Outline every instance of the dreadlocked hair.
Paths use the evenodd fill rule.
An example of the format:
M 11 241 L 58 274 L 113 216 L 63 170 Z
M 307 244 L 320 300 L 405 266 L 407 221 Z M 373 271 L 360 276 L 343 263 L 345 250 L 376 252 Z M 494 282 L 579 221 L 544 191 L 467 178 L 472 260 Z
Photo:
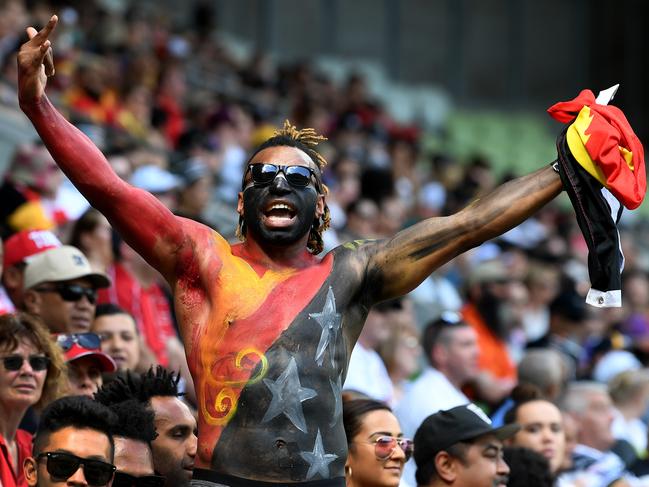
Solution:
M 262 143 L 250 157 L 248 162 L 259 152 L 269 147 L 282 146 L 296 147 L 306 153 L 322 173 L 327 163 L 326 159 L 314 149 L 319 143 L 328 140 L 324 136 L 317 134 L 313 128 L 306 128 L 299 130 L 286 119 L 282 128 L 275 131 L 272 137 Z M 324 248 L 324 243 L 322 235 L 330 226 L 331 219 L 329 207 L 325 204 L 323 215 L 319 219 L 315 219 L 311 227 L 307 244 L 307 249 L 314 255 L 321 253 Z M 240 241 L 245 241 L 246 227 L 243 219 L 240 215 L 238 225 L 235 234 Z M 318 192 L 326 196 L 330 190 L 320 180 L 316 186 Z
M 146 373 L 140 374 L 127 371 L 126 375 L 115 378 L 115 380 L 103 385 L 95 394 L 95 400 L 107 406 L 111 406 L 129 400 L 134 399 L 144 403 L 149 403 L 151 398 L 155 396 L 166 396 L 177 397 L 183 395 L 178 391 L 179 374 L 172 371 L 167 370 L 161 366 L 155 368 L 151 367 Z

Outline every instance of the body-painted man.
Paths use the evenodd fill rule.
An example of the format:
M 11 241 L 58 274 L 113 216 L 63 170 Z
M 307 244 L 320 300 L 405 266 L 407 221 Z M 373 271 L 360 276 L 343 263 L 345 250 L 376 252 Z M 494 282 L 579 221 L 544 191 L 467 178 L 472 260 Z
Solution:
M 439 266 L 464 251 L 517 225 L 561 191 L 559 176 L 549 167 L 511 182 L 453 216 L 426 220 L 382 241 L 360 241 L 341 246 L 322 258 L 315 257 L 322 249 L 321 234 L 329 220 L 321 174 L 325 162 L 313 148 L 320 139 L 310 130 L 299 131 L 287 124 L 281 134 L 264 144 L 251 158 L 245 171 L 238 207 L 243 243 L 231 245 L 209 227 L 175 216 L 149 194 L 120 181 L 97 148 L 57 112 L 44 94 L 47 76 L 53 74 L 49 35 L 57 21 L 54 16 L 43 30 L 27 29 L 30 39 L 19 52 L 19 102 L 59 165 L 95 208 L 105 214 L 129 244 L 162 273 L 172 287 L 182 334 L 199 401 L 199 440 L 194 485 L 257 485 L 261 482 L 344 485 L 346 441 L 341 420 L 341 385 L 344 380 L 349 356 L 371 305 L 410 291 Z

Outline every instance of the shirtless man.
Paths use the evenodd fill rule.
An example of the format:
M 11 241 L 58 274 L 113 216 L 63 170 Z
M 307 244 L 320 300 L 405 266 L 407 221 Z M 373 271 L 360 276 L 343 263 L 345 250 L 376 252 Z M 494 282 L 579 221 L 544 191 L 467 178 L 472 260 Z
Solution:
M 19 102 L 58 164 L 89 201 L 106 216 L 128 243 L 166 277 L 174 292 L 175 305 L 199 403 L 199 435 L 193 486 L 241 486 L 270 483 L 343 486 L 347 446 L 341 418 L 341 390 L 350 354 L 370 307 L 376 302 L 408 293 L 441 264 L 518 224 L 561 192 L 560 176 L 548 167 L 506 184 L 453 216 L 423 221 L 383 241 L 357 241 L 341 246 L 320 259 L 321 234 L 329 222 L 322 176 L 324 161 L 313 148 L 319 140 L 311 130 L 298 131 L 287 124 L 281 134 L 262 145 L 247 163 L 238 205 L 244 242 L 232 246 L 211 228 L 174 215 L 150 194 L 130 186 L 115 175 L 99 150 L 55 110 L 44 93 L 47 77 L 54 74 L 49 36 L 58 21 L 55 15 L 40 32 L 28 27 L 29 40 L 19 51 Z

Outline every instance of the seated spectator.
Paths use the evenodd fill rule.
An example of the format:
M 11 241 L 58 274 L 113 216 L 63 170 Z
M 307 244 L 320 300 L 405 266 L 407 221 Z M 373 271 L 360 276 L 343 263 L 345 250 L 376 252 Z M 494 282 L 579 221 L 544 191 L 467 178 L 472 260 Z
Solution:
M 24 295 L 25 307 L 27 311 L 40 317 L 52 333 L 80 333 L 89 331 L 95 311 L 97 289 L 108 287 L 111 282 L 105 274 L 94 272 L 86 258 L 80 250 L 71 246 L 63 246 L 42 252 L 30 259 L 25 270 Z
M 79 249 L 84 253 L 93 269 L 100 272 L 106 272 L 113 262 L 112 239 L 112 227 L 106 218 L 97 210 L 93 208 L 89 208 L 77 219 L 72 228 L 70 239 L 70 245 Z
M 414 457 L 417 468 L 416 475 L 417 485 L 423 487 L 439 487 L 443 486 L 464 487 L 505 487 L 508 482 L 509 468 L 503 458 L 503 441 L 516 433 L 520 427 L 516 425 L 507 425 L 500 428 L 493 428 L 488 417 L 473 403 L 438 412 L 426 418 L 416 432 L 414 440 Z
M 570 384 L 562 401 L 562 409 L 575 420 L 577 428 L 577 444 L 574 449 L 572 457 L 572 469 L 560 475 L 559 480 L 566 483 L 587 475 L 589 487 L 607 487 L 620 479 L 632 483 L 638 479 L 628 471 L 622 459 L 610 450 L 615 442 L 612 432 L 613 410 L 612 403 L 605 385 L 594 382 L 581 381 Z
M 97 305 L 94 320 L 91 327 L 91 331 L 99 335 L 101 339 L 101 349 L 114 360 L 119 371 L 136 370 L 141 359 L 142 341 L 136 324 L 132 316 L 119 306 L 109 303 Z
M 52 403 L 44 410 L 39 427 L 34 439 L 33 454 L 24 461 L 24 475 L 29 487 L 47 487 L 64 483 L 68 486 L 87 486 L 100 487 L 109 486 L 116 468 L 112 463 L 114 455 L 114 445 L 112 433 L 117 420 L 115 414 L 104 406 L 84 396 L 72 396 L 60 399 Z
M 504 460 L 510 467 L 509 479 L 507 485 L 509 487 L 554 487 L 554 482 L 547 459 L 535 450 L 523 447 L 515 447 L 512 446 L 504 448 Z
M 505 424 L 518 424 L 521 429 L 507 441 L 508 445 L 530 449 L 540 454 L 546 459 L 549 469 L 553 475 L 557 474 L 561 468 L 565 457 L 565 438 L 560 410 L 550 401 L 543 399 L 540 391 L 533 386 L 522 384 L 515 388 L 512 394 L 514 405 L 505 416 Z
M 649 399 L 649 369 L 629 370 L 620 373 L 611 379 L 608 385 L 609 393 L 615 407 L 612 428 L 613 434 L 616 439 L 625 440 L 632 445 L 637 456 L 642 458 L 646 457 L 648 428 L 646 424 L 642 419 L 645 413 Z
M 46 230 L 20 231 L 4 241 L 4 248 L 2 278 L 2 283 L 15 308 L 19 309 L 23 309 L 24 276 L 24 272 L 26 265 L 26 259 L 31 256 L 52 248 L 60 247 L 61 243 L 57 237 L 51 232 Z
M 118 421 L 113 432 L 115 447 L 114 464 L 117 470 L 111 487 L 131 487 L 135 485 L 150 487 L 162 487 L 165 481 L 163 477 L 155 475 L 151 442 L 157 437 L 153 421 L 153 413 L 145 408 L 143 404 L 136 400 L 130 400 L 110 405 L 109 408 L 116 414 Z
M 165 487 L 188 487 L 191 479 L 197 448 L 197 425 L 196 420 L 185 403 L 180 400 L 180 393 L 178 389 L 179 375 L 168 371 L 161 367 L 149 370 L 146 374 L 137 374 L 127 373 L 126 378 L 120 377 L 103 387 L 96 396 L 99 401 L 109 405 L 127 400 L 136 399 L 152 410 L 154 415 L 154 424 L 158 435 L 152 443 L 153 457 L 155 471 L 166 478 Z
M 63 387 L 62 375 L 65 368 L 62 355 L 39 320 L 23 313 L 0 315 L 0 485 L 6 487 L 25 486 L 25 480 L 22 467 L 24 460 L 31 455 L 32 437 L 27 431 L 19 429 L 19 425 L 29 407 L 41 408 L 61 394 Z
M 404 324 L 393 328 L 389 337 L 379 348 L 379 353 L 386 366 L 386 369 L 393 385 L 393 401 L 394 407 L 398 407 L 398 405 L 404 396 L 405 390 L 409 385 L 409 381 L 419 369 L 419 360 L 422 351 L 419 338 L 419 333 L 413 324 Z
M 103 383 L 102 373 L 113 373 L 116 369 L 116 365 L 112 358 L 100 350 L 101 341 L 100 337 L 93 333 L 84 333 L 80 334 L 60 334 L 56 336 L 57 343 L 65 353 L 65 358 L 68 370 L 69 395 L 85 395 L 92 398 Z
M 372 486 L 395 487 L 399 485 L 404 464 L 412 455 L 413 443 L 410 439 L 403 437 L 399 423 L 388 406 L 381 402 L 370 399 L 348 399 L 343 397 L 343 422 L 348 443 L 348 453 L 345 469 L 346 486 L 351 487 L 359 487 Z

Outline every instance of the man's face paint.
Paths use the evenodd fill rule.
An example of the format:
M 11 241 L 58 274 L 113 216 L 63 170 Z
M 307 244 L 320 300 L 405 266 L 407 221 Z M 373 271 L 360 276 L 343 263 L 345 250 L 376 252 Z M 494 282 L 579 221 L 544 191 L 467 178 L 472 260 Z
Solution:
M 311 226 L 321 210 L 318 203 L 321 198 L 313 183 L 304 188 L 297 188 L 289 184 L 283 173 L 279 172 L 272 182 L 266 185 L 253 185 L 249 173 L 245 179 L 242 201 L 239 207 L 243 209 L 243 217 L 249 236 L 258 242 L 266 242 L 275 245 L 288 245 L 296 242 L 309 233 Z M 285 166 L 300 165 L 315 169 L 315 165 L 304 152 L 294 147 L 279 146 L 265 149 L 256 154 L 251 163 L 263 162 Z

